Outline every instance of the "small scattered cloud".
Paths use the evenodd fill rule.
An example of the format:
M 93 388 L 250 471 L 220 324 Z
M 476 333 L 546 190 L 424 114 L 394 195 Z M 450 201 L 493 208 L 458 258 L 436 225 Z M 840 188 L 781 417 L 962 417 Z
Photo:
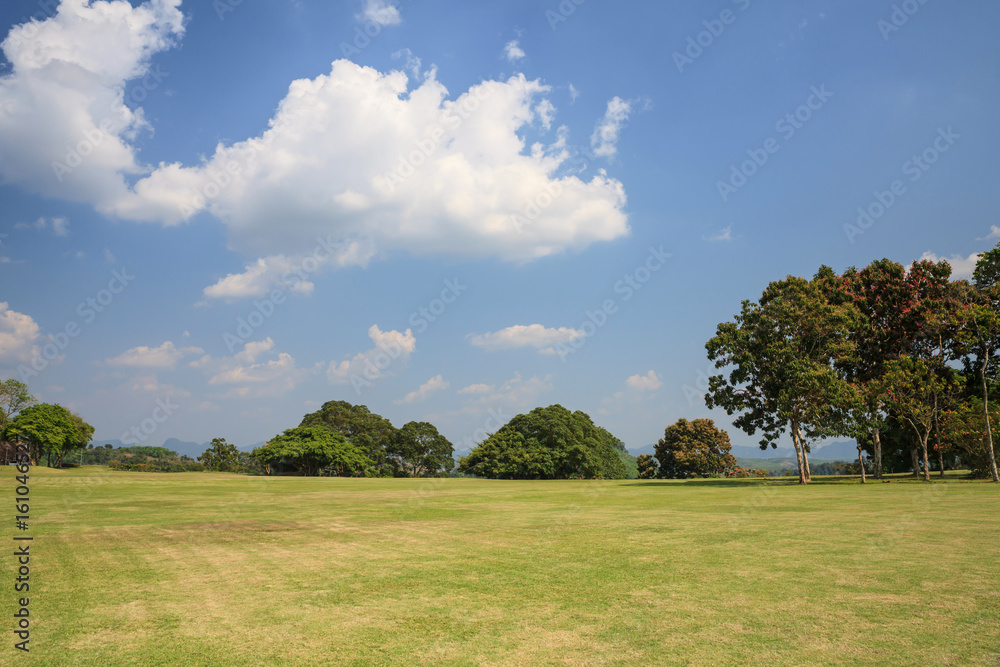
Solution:
M 383 26 L 397 25 L 401 23 L 401 17 L 397 7 L 393 3 L 386 0 L 365 0 L 362 12 L 358 18 L 373 22 L 378 25 Z
M 40 217 L 32 223 L 25 223 L 23 222 L 15 224 L 14 228 L 20 230 L 35 229 L 41 231 L 50 230 L 55 236 L 62 237 L 68 236 L 69 232 L 69 221 L 64 217 L 54 217 L 52 218 Z
M 499 331 L 473 336 L 470 341 L 473 346 L 478 347 L 490 352 L 531 347 L 537 348 L 540 354 L 558 354 L 554 346 L 561 344 L 567 344 L 574 340 L 586 336 L 583 331 L 565 327 L 557 328 L 548 328 L 540 324 L 516 325 Z
M 937 263 L 942 260 L 946 260 L 952 268 L 952 279 L 967 279 L 971 278 L 981 254 L 973 254 L 964 259 L 958 255 L 954 255 L 950 257 L 939 257 L 934 253 L 927 251 L 920 257 L 920 261 L 929 261 Z
M 599 157 L 611 157 L 617 153 L 617 144 L 623 126 L 630 116 L 633 110 L 633 106 L 631 102 L 623 100 L 616 96 L 609 101 L 604 117 L 599 121 L 591 138 L 591 146 L 594 154 Z
M 108 264 L 116 264 L 117 262 L 115 256 L 108 248 L 104 248 L 104 258 Z
M 1000 227 L 995 225 L 991 225 L 990 232 L 988 235 L 982 238 L 977 238 L 976 241 L 987 241 L 989 240 L 1000 239 Z
M 569 94 L 570 94 L 571 104 L 575 102 L 580 96 L 580 92 L 571 82 L 568 86 Z
M 458 394 L 469 395 L 485 394 L 495 391 L 495 385 L 481 384 L 473 384 L 458 390 Z
M 628 378 L 626 383 L 630 388 L 645 392 L 655 391 L 663 386 L 662 381 L 652 369 L 645 375 L 634 375 Z
M 308 376 L 314 374 L 321 368 L 321 364 L 314 368 L 299 368 L 293 356 L 283 352 L 275 353 L 273 340 L 269 338 L 262 341 L 248 341 L 243 350 L 231 357 L 216 358 L 206 355 L 191 363 L 191 367 L 200 369 L 211 375 L 207 384 L 230 388 L 212 398 L 230 399 L 235 398 L 273 398 L 283 396 L 293 389 Z
M 450 383 L 443 379 L 442 375 L 440 374 L 432 378 L 422 385 L 415 391 L 409 393 L 402 399 L 394 402 L 398 404 L 410 404 L 422 401 L 435 392 L 444 390 L 450 387 Z
M 515 62 L 524 58 L 525 58 L 526 54 L 519 44 L 519 40 L 512 40 L 506 44 L 504 48 L 504 55 L 509 62 Z
M 177 363 L 185 356 L 197 354 L 205 354 L 203 349 L 196 347 L 177 348 L 172 341 L 167 341 L 156 347 L 141 346 L 132 348 L 118 356 L 105 360 L 107 365 L 115 367 L 135 367 L 154 368 L 171 370 L 175 368 Z
M 160 382 L 156 375 L 144 375 L 134 377 L 128 380 L 121 388 L 132 394 L 139 392 L 154 394 L 161 397 L 182 398 L 188 398 L 191 396 L 190 392 L 171 384 L 165 384 Z
M 730 242 L 733 240 L 732 231 L 732 224 L 723 229 L 705 238 L 711 242 Z

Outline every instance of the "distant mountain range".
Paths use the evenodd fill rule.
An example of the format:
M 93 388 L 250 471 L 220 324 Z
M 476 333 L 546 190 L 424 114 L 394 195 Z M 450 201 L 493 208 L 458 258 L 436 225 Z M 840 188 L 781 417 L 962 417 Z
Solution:
M 176 438 L 169 438 L 161 444 L 149 441 L 140 444 L 144 446 L 159 447 L 163 447 L 169 450 L 176 452 L 180 455 L 186 455 L 192 458 L 196 458 L 203 453 L 210 447 L 211 443 L 209 442 L 202 443 L 183 441 Z M 92 441 L 96 448 L 105 444 L 110 444 L 116 448 L 125 447 L 136 444 L 134 443 L 127 444 L 118 439 L 96 439 Z M 265 443 L 261 442 L 245 447 L 238 447 L 243 451 L 251 451 L 256 448 L 261 446 Z
M 809 454 L 810 461 L 854 461 L 857 457 L 857 446 L 855 441 L 837 441 L 814 448 Z M 770 459 L 795 458 L 795 451 L 791 448 L 782 448 L 762 450 L 758 447 L 746 446 L 732 446 L 732 454 L 738 459 Z M 651 444 L 641 448 L 628 450 L 634 457 L 643 454 L 655 455 L 655 445 Z

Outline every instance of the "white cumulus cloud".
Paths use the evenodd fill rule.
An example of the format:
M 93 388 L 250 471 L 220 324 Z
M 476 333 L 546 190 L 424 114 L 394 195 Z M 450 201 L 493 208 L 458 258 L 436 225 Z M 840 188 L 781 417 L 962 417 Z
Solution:
M 920 261 L 929 261 L 937 263 L 942 260 L 946 260 L 952 268 L 952 279 L 970 279 L 981 254 L 973 254 L 965 258 L 958 255 L 954 255 L 950 257 L 940 257 L 934 253 L 930 252 L 926 252 L 920 257 Z
M 433 393 L 439 391 L 444 390 L 450 387 L 450 383 L 440 374 L 432 378 L 422 385 L 416 390 L 407 394 L 403 399 L 396 401 L 397 404 L 412 404 L 424 400 Z
M 397 7 L 393 3 L 386 0 L 365 0 L 362 12 L 359 18 L 369 21 L 381 26 L 397 25 L 401 23 L 401 17 Z
M 205 353 L 201 348 L 194 347 L 178 348 L 170 341 L 166 341 L 157 347 L 137 346 L 113 358 L 107 359 L 106 363 L 110 366 L 129 367 L 139 367 L 169 369 L 175 368 L 177 363 L 186 355 Z
M 565 327 L 555 328 L 548 328 L 540 324 L 516 325 L 499 331 L 473 336 L 470 341 L 472 345 L 490 351 L 496 351 L 529 347 L 537 348 L 541 354 L 556 354 L 555 345 L 568 343 L 574 340 L 586 336 L 583 331 Z
M 660 388 L 663 384 L 661 380 L 652 369 L 645 375 L 633 375 L 627 379 L 626 384 L 631 388 L 641 391 L 654 391 Z
M 508 61 L 513 62 L 524 58 L 526 54 L 519 44 L 519 40 L 512 40 L 505 45 L 504 50 L 504 55 Z
M 136 160 L 135 135 L 148 127 L 141 108 L 130 108 L 124 100 L 126 82 L 150 75 L 150 56 L 173 45 L 184 31 L 180 0 L 152 0 L 136 7 L 122 0 L 112 2 L 64 0 L 54 16 L 41 21 L 30 21 L 12 28 L 0 46 L 10 64 L 10 72 L 0 78 L 0 167 L 0 179 L 46 196 L 86 202 L 107 213 L 129 191 L 124 176 L 143 173 L 144 169 Z
M 8 363 L 26 361 L 40 354 L 40 349 L 36 342 L 40 337 L 40 328 L 36 321 L 30 316 L 10 309 L 8 302 L 0 302 L 0 361 Z
M 382 332 L 377 325 L 372 325 L 367 333 L 374 344 L 372 349 L 356 354 L 353 358 L 339 362 L 331 362 L 327 371 L 327 378 L 331 383 L 340 384 L 350 383 L 356 386 L 366 386 L 378 378 L 393 374 L 406 365 L 416 346 L 416 341 L 409 328 L 404 333 L 394 330 Z
M 271 398 L 283 396 L 293 389 L 308 376 L 317 372 L 319 368 L 299 368 L 294 358 L 287 353 L 274 351 L 275 344 L 270 337 L 262 341 L 248 341 L 240 352 L 230 357 L 216 358 L 206 355 L 189 365 L 207 372 L 210 376 L 207 384 L 227 388 L 212 398 Z

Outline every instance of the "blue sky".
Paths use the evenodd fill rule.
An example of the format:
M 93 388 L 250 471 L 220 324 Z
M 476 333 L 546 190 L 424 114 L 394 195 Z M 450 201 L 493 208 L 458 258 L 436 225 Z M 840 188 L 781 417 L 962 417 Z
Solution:
M 6 2 L 0 9 L 4 39 L 0 102 L 0 376 L 24 378 L 40 400 L 66 404 L 96 426 L 98 441 L 134 432 L 143 444 L 224 437 L 244 447 L 291 427 L 328 399 L 363 403 L 400 426 L 409 420 L 430 420 L 462 450 L 519 412 L 554 403 L 585 411 L 633 448 L 650 444 L 676 419 L 710 416 L 729 428 L 727 415 L 704 408 L 705 342 L 772 280 L 888 258 L 905 263 L 924 257 L 947 258 L 962 277 L 1000 235 L 996 116 L 1000 103 L 1000 8 L 994 3 L 728 0 L 668 3 L 583 1 L 476 3 L 420 0 L 92 3 L 67 0 L 61 3 Z M 734 445 L 757 440 L 730 429 Z

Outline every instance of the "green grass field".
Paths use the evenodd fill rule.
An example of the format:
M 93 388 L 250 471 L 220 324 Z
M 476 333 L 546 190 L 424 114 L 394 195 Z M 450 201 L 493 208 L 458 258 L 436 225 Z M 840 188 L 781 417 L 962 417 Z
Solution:
M 203 473 L 175 474 L 114 473 L 92 467 L 63 471 L 32 469 L 31 654 L 25 657 L 13 649 L 13 557 L 2 559 L 7 644 L 0 653 L 3 664 L 102 665 L 633 665 L 738 664 L 781 665 L 1000 665 L 1000 488 L 954 478 L 928 485 L 896 479 L 891 483 L 822 482 L 802 488 L 787 480 L 666 482 L 509 482 L 470 480 L 386 480 L 259 478 Z M 13 469 L 0 474 L 0 487 L 14 505 Z

